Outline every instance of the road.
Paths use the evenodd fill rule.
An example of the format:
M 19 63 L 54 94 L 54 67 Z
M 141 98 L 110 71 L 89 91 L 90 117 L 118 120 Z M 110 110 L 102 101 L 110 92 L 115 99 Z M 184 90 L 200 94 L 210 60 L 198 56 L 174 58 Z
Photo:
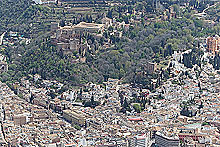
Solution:
M 214 7 L 218 4 L 220 4 L 220 2 L 218 2 L 213 5 L 209 6 L 206 8 L 200 13 L 197 13 L 193 15 L 200 16 L 201 16 L 201 17 L 206 15 L 206 12 L 209 8 Z
M 0 37 L 0 45 L 4 44 L 3 43 L 3 39 L 6 32 L 4 32 Z

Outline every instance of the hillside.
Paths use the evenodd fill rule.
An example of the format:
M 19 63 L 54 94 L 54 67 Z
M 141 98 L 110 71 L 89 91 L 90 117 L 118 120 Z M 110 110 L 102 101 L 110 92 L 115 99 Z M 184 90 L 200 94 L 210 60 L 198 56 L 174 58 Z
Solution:
M 149 62 L 153 62 L 158 64 L 158 70 L 163 70 L 159 67 L 166 67 L 167 62 L 169 62 L 170 55 L 175 51 L 191 49 L 196 48 L 197 41 L 194 41 L 194 38 L 208 35 L 215 34 L 217 30 L 209 25 L 200 20 L 193 17 L 194 11 L 186 9 L 174 9 L 178 6 L 172 4 L 173 9 L 176 16 L 170 17 L 169 12 L 160 12 L 154 13 L 154 8 L 148 9 L 152 3 L 148 2 L 136 2 L 132 3 L 128 2 L 126 7 L 122 6 L 112 7 L 106 12 L 108 17 L 113 17 L 119 22 L 128 21 L 131 26 L 128 31 L 121 29 L 122 37 L 118 38 L 110 34 L 114 31 L 119 31 L 111 28 L 106 29 L 102 38 L 96 39 L 84 35 L 84 39 L 88 42 L 94 42 L 95 50 L 91 49 L 86 52 L 86 63 L 71 63 L 73 57 L 61 55 L 57 50 L 56 46 L 51 44 L 50 35 L 50 21 L 56 21 L 63 22 L 67 24 L 74 23 L 70 20 L 73 18 L 74 22 L 86 21 L 91 17 L 93 22 L 99 23 L 104 13 L 96 12 L 90 12 L 85 14 L 71 13 L 63 7 L 54 5 L 45 6 L 41 5 L 30 5 L 33 3 L 27 0 L 15 1 L 6 0 L 0 2 L 1 24 L 1 32 L 10 31 L 15 31 L 24 36 L 30 39 L 30 43 L 26 45 L 23 43 L 14 44 L 13 46 L 9 45 L 4 46 L 4 50 L 0 52 L 8 57 L 9 67 L 8 73 L 3 73 L 1 76 L 2 81 L 15 81 L 29 74 L 39 74 L 45 79 L 55 79 L 70 85 L 75 85 L 84 84 L 90 81 L 101 83 L 109 78 L 117 78 L 122 79 L 126 82 L 141 84 L 145 87 L 151 87 L 151 78 L 158 78 L 158 73 L 146 73 L 144 66 Z M 130 10 L 135 7 L 137 12 L 144 8 L 146 11 L 145 18 L 149 17 L 151 19 L 137 19 Z M 103 44 L 106 40 L 110 40 L 112 47 L 107 49 L 103 49 Z M 161 17 L 162 13 L 167 19 L 163 20 Z M 164 80 L 168 78 L 164 70 Z M 133 19 L 137 22 L 132 22 Z M 126 13 L 130 13 L 128 16 Z

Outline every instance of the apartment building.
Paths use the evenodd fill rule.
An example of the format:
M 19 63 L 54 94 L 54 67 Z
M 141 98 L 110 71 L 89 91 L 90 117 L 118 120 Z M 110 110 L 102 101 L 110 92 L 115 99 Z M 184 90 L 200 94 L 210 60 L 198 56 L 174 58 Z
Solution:
M 207 51 L 211 53 L 214 53 L 219 50 L 220 42 L 220 37 L 216 35 L 217 36 L 209 37 L 207 39 Z
M 63 118 L 65 119 L 73 125 L 76 124 L 76 125 L 85 126 L 86 124 L 86 118 L 81 112 L 77 111 L 67 110 L 63 110 Z
M 180 145 L 180 143 L 179 138 L 175 137 L 170 137 L 166 136 L 163 134 L 159 132 L 156 132 L 155 137 L 155 142 L 158 147 L 179 147 Z

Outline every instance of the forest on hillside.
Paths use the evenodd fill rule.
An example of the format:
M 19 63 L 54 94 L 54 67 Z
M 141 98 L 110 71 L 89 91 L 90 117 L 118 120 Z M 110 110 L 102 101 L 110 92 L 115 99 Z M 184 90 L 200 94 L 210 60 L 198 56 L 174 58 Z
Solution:
M 54 79 L 72 85 L 84 84 L 90 81 L 93 82 L 101 83 L 109 78 L 114 78 L 123 79 L 124 82 L 129 82 L 141 84 L 145 87 L 149 86 L 151 79 L 157 77 L 157 74 L 143 74 L 143 65 L 149 61 L 160 64 L 161 61 L 168 60 L 171 54 L 175 51 L 191 49 L 195 49 L 198 43 L 194 38 L 202 37 L 219 33 L 220 27 L 219 23 L 214 26 L 194 17 L 195 10 L 191 10 L 190 8 L 180 9 L 175 0 L 170 1 L 160 0 L 163 5 L 164 9 L 172 6 L 177 16 L 168 20 L 164 20 L 147 23 L 147 20 L 142 18 L 140 23 L 136 23 L 130 27 L 128 31 L 122 30 L 124 35 L 120 38 L 110 35 L 112 31 L 111 28 L 107 29 L 101 39 L 94 40 L 92 37 L 87 37 L 87 41 L 94 42 L 97 46 L 101 46 L 103 40 L 111 39 L 115 46 L 106 50 L 92 51 L 86 53 L 86 63 L 72 63 L 68 56 L 63 56 L 57 51 L 56 46 L 51 44 L 50 35 L 50 24 L 44 20 L 49 18 L 67 22 L 65 18 L 71 15 L 73 21 L 85 20 L 86 22 L 89 17 L 94 22 L 99 22 L 103 15 L 99 14 L 93 15 L 89 14 L 92 18 L 87 14 L 83 15 L 75 14 L 70 14 L 63 10 L 56 11 L 56 6 L 33 5 L 32 1 L 26 0 L 15 1 L 9 0 L 0 1 L 0 14 L 1 24 L 0 32 L 11 31 L 15 31 L 26 36 L 31 38 L 31 42 L 27 45 L 23 44 L 16 44 L 16 46 L 6 46 L 8 47 L 0 52 L 8 57 L 9 67 L 9 72 L 1 74 L 1 80 L 5 82 L 10 82 L 20 80 L 20 78 L 29 74 L 39 74 L 45 79 Z M 132 19 L 133 15 L 125 15 L 126 11 L 132 13 L 131 9 L 135 8 L 136 11 L 146 10 L 148 16 L 155 19 L 163 13 L 163 9 L 159 10 L 155 10 L 151 1 L 147 0 L 135 0 L 131 1 L 127 1 L 127 6 L 109 7 L 106 11 L 108 18 L 115 18 L 119 21 L 124 21 Z M 190 5 L 194 6 L 197 11 L 201 11 L 209 2 L 198 3 L 198 0 L 190 1 Z

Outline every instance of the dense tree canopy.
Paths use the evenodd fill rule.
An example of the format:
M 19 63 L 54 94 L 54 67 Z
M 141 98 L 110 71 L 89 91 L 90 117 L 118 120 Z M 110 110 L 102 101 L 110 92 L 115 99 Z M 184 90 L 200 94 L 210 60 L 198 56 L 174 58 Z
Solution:
M 146 74 L 143 67 L 148 61 L 155 62 L 161 65 L 161 61 L 168 60 L 174 51 L 192 49 L 196 50 L 195 38 L 208 36 L 219 32 L 219 24 L 213 26 L 204 22 L 203 20 L 197 19 L 193 16 L 194 11 L 188 8 L 181 10 L 179 4 L 188 1 L 186 0 L 179 1 L 173 0 L 161 0 L 164 8 L 156 9 L 151 0 L 142 0 L 124 1 L 127 5 L 109 7 L 106 11 L 108 18 L 115 18 L 120 22 L 124 21 L 129 24 L 130 19 L 136 19 L 132 13 L 134 8 L 138 11 L 143 9 L 147 11 L 147 16 L 141 16 L 141 22 L 131 24 L 128 31 L 123 28 L 119 28 L 122 32 L 122 37 L 118 37 L 112 34 L 113 28 L 106 29 L 102 37 L 98 39 L 91 35 L 88 35 L 84 37 L 92 48 L 86 52 L 86 63 L 71 63 L 71 57 L 62 55 L 57 51 L 56 46 L 51 44 L 50 35 L 50 19 L 59 21 L 62 26 L 69 23 L 76 24 L 82 21 L 91 22 L 93 21 L 99 23 L 103 15 L 98 13 L 95 16 L 91 14 L 80 14 L 70 13 L 62 9 L 55 9 L 57 6 L 32 5 L 32 1 L 26 0 L 15 1 L 5 0 L 0 2 L 0 18 L 1 32 L 10 31 L 10 30 L 19 32 L 27 37 L 31 38 L 30 45 L 20 44 L 14 46 L 10 46 L 0 52 L 7 56 L 10 64 L 8 73 L 1 74 L 1 77 L 4 81 L 19 80 L 23 75 L 39 73 L 44 79 L 55 79 L 73 85 L 82 84 L 89 81 L 101 83 L 108 78 L 118 78 L 128 82 L 134 82 L 150 88 L 151 79 L 159 76 L 155 74 Z M 184 55 L 183 63 L 190 68 L 194 64 L 200 64 L 199 60 L 196 56 L 201 54 L 194 50 L 190 55 Z M 177 16 L 167 20 L 149 21 L 148 17 L 155 19 L 161 15 L 163 10 L 172 7 Z M 205 0 L 200 3 L 196 0 L 188 2 L 200 12 L 209 3 Z M 106 40 L 110 40 L 113 46 L 106 49 L 101 48 Z M 218 61 L 218 57 L 215 57 L 214 62 Z M 215 64 L 217 69 L 219 64 Z M 163 73 L 166 74 L 165 70 Z

